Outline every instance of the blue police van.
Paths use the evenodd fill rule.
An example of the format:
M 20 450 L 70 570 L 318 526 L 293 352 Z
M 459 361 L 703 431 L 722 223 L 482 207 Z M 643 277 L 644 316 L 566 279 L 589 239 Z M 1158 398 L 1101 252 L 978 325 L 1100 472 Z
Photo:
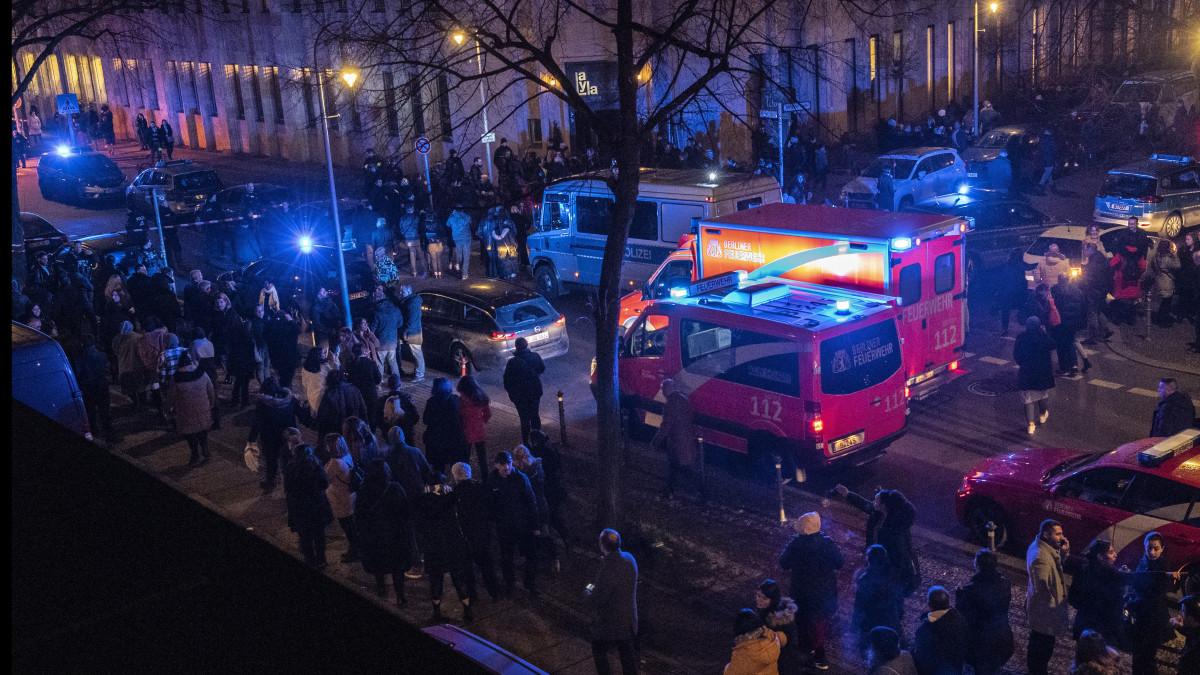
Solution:
M 637 203 L 624 258 L 622 285 L 632 289 L 640 288 L 669 254 L 679 248 L 681 238 L 692 233 L 692 220 L 698 218 L 710 218 L 781 201 L 780 185 L 772 176 L 677 169 L 642 169 Z M 534 231 L 528 238 L 529 256 L 538 290 L 544 297 L 558 297 L 572 284 L 595 286 L 599 284 L 601 267 L 614 198 L 601 173 L 564 178 L 546 187 L 535 216 Z

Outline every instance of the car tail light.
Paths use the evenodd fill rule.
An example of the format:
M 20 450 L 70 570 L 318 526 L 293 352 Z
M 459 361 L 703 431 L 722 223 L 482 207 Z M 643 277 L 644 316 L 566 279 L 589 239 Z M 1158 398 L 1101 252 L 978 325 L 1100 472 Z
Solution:
M 559 326 L 564 326 L 566 322 L 565 315 L 560 315 L 560 317 L 554 321 L 554 325 Z
M 810 429 L 814 435 L 821 435 L 823 432 L 823 421 L 820 415 L 818 414 L 810 419 Z
M 959 368 L 959 361 L 952 361 L 949 365 L 949 370 L 952 371 L 957 371 Z
M 496 331 L 491 334 L 491 339 L 500 341 L 514 338 L 517 334 L 513 332 L 506 332 Z
M 1138 203 L 1158 203 L 1161 201 L 1161 197 L 1154 195 L 1148 195 L 1150 196 L 1145 196 L 1138 199 Z
M 910 387 L 906 386 L 905 385 L 904 392 L 905 399 L 910 398 Z

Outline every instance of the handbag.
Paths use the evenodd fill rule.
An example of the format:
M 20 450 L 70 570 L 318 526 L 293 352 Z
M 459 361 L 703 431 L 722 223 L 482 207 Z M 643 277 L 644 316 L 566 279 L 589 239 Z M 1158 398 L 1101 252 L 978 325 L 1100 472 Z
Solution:
M 244 460 L 248 469 L 252 472 L 258 473 L 262 464 L 261 452 L 257 443 L 251 442 L 247 442 L 244 452 Z
M 1061 315 L 1054 302 L 1053 298 L 1050 299 L 1049 318 L 1049 322 L 1050 326 L 1057 326 L 1062 324 L 1062 320 Z

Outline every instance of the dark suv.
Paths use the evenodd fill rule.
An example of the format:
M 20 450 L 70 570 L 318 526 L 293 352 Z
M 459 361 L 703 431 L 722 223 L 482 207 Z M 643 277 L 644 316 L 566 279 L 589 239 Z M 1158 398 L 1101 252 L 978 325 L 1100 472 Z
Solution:
M 176 222 L 184 222 L 194 217 L 200 207 L 215 193 L 223 189 L 224 185 L 215 171 L 196 164 L 189 159 L 158 162 L 154 167 L 146 169 L 135 178 L 126 190 L 126 202 L 130 212 L 152 219 L 154 215 L 152 201 L 156 191 L 159 212 L 163 217 Z
M 117 165 L 106 154 L 90 151 L 65 153 L 51 152 L 42 154 L 37 167 L 39 189 L 43 198 L 47 200 L 78 204 L 120 199 L 126 178 Z

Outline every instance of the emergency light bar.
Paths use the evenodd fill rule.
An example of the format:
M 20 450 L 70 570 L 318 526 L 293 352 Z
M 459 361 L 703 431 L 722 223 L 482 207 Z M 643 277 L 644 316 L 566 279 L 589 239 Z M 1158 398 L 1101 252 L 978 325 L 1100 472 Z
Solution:
M 1159 161 L 1175 163 L 1183 165 L 1191 163 L 1192 157 L 1188 156 L 1165 154 L 1156 153 L 1151 155 L 1150 159 L 1153 161 Z
M 753 307 L 789 296 L 792 291 L 788 285 L 780 283 L 764 283 L 753 285 L 731 292 L 724 298 L 724 302 L 731 304 L 739 304 Z
M 1178 454 L 1195 447 L 1200 439 L 1200 429 L 1187 429 L 1163 440 L 1138 453 L 1137 457 L 1139 464 L 1149 467 L 1156 467 Z

